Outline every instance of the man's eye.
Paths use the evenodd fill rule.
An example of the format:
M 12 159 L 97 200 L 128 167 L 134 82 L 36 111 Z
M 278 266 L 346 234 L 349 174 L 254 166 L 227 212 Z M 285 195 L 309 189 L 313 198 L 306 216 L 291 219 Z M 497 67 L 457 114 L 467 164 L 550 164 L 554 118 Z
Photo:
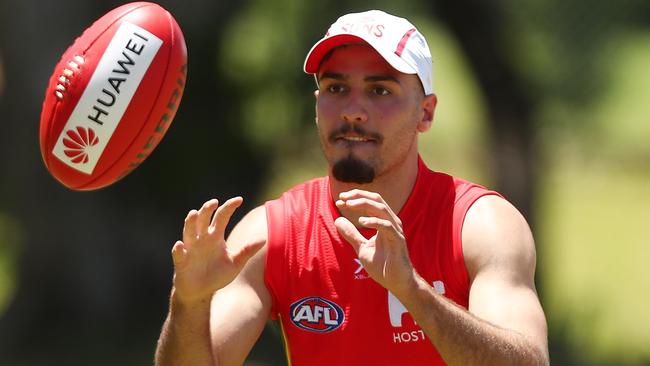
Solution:
M 344 91 L 344 87 L 342 85 L 338 84 L 333 84 L 329 86 L 328 85 L 327 90 L 331 93 L 340 93 Z
M 381 87 L 376 87 L 372 89 L 373 94 L 382 96 L 391 94 L 389 90 L 385 88 Z

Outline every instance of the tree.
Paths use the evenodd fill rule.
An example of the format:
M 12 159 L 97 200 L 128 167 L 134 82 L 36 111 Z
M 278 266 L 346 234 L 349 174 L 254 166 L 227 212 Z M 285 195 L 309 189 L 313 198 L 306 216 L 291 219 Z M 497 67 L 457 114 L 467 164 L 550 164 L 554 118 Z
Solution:
M 176 17 L 184 31 L 189 50 L 189 78 L 179 112 L 166 137 L 151 156 L 138 169 L 114 186 L 95 192 L 73 192 L 56 183 L 44 168 L 38 148 L 38 126 L 40 105 L 49 75 L 62 52 L 81 31 L 102 14 L 119 4 L 112 2 L 71 1 L 64 2 L 7 1 L 0 4 L 0 52 L 4 57 L 7 91 L 0 102 L 2 122 L 0 169 L 4 172 L 0 184 L 0 212 L 9 213 L 19 224 L 22 235 L 15 296 L 0 320 L 0 353 L 5 363 L 122 364 L 149 362 L 165 313 L 171 281 L 170 247 L 180 235 L 183 219 L 188 210 L 218 193 L 222 200 L 235 193 L 254 198 L 265 173 L 264 156 L 255 153 L 243 138 L 237 121 L 241 118 L 240 95 L 233 93 L 215 67 L 221 28 L 243 2 L 211 2 L 191 4 L 181 1 L 170 1 L 164 4 Z

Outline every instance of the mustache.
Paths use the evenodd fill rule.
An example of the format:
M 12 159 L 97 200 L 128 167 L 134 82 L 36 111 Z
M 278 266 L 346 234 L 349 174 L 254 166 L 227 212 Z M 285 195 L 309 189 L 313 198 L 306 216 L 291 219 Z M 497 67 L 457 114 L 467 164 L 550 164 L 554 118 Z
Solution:
M 340 136 L 352 133 L 361 137 L 371 139 L 379 143 L 383 142 L 383 137 L 380 133 L 372 132 L 368 131 L 362 127 L 356 125 L 345 123 L 339 128 L 333 131 L 329 134 L 328 139 L 331 142 L 335 142 Z

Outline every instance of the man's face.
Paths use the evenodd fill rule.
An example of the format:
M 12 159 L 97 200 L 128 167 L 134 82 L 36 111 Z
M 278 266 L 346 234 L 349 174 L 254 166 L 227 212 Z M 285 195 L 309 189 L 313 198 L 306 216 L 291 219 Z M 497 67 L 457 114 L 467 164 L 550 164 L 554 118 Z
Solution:
M 369 183 L 389 172 L 404 161 L 411 154 L 417 154 L 417 132 L 427 128 L 422 121 L 425 113 L 422 88 L 416 75 L 403 74 L 395 70 L 371 47 L 363 44 L 353 44 L 338 48 L 321 64 L 318 75 L 319 89 L 316 94 L 317 121 L 322 148 L 335 178 L 340 181 L 360 184 Z

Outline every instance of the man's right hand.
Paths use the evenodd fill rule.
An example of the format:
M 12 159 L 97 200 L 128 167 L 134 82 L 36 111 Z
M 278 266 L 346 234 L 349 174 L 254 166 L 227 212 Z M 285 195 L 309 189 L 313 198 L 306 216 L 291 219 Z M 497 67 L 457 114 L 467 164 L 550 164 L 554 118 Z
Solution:
M 174 281 L 174 295 L 176 299 L 184 303 L 210 300 L 214 292 L 228 285 L 239 273 L 247 261 L 262 247 L 264 243 L 253 243 L 236 250 L 229 250 L 224 235 L 225 229 L 234 211 L 240 206 L 243 201 L 242 197 L 235 197 L 227 200 L 221 207 L 216 199 L 209 200 L 198 210 L 191 210 L 186 217 L 183 230 L 183 240 L 176 242 L 172 249 L 172 256 L 175 268 Z

